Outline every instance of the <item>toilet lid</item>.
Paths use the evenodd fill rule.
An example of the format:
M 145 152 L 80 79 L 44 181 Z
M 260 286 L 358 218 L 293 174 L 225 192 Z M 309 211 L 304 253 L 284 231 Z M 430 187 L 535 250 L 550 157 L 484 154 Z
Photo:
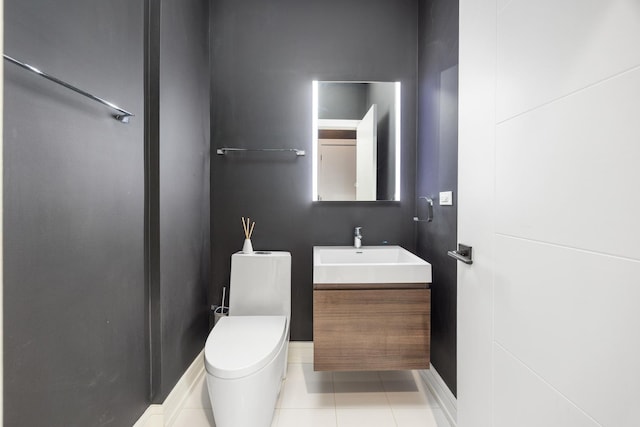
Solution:
M 228 316 L 219 320 L 207 339 L 205 346 L 205 366 L 208 373 L 220 378 L 239 378 L 255 372 L 268 364 L 280 349 L 286 337 L 286 316 Z

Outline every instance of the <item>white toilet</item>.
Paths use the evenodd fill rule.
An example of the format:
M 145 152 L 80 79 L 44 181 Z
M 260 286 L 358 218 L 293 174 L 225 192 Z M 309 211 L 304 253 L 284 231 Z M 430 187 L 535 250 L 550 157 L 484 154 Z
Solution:
M 206 379 L 216 427 L 270 427 L 282 380 L 286 372 L 291 310 L 291 257 L 289 252 L 259 251 L 252 254 L 237 253 L 232 255 L 231 266 L 229 316 L 219 320 L 208 336 L 205 347 L 205 359 Z

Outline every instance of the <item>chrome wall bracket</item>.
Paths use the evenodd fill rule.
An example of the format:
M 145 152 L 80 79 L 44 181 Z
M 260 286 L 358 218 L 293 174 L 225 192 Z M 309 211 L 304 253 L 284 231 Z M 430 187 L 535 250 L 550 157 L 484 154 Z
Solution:
M 432 222 L 433 220 L 433 198 L 424 196 L 422 196 L 418 198 L 418 201 L 423 200 L 427 201 L 426 202 L 426 218 L 421 218 L 418 216 L 413 217 L 413 221 L 418 222 Z

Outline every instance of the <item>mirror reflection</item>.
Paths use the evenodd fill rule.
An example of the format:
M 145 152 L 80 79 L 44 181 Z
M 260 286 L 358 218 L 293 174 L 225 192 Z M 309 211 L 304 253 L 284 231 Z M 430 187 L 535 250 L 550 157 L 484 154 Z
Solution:
M 400 82 L 314 82 L 313 130 L 314 142 L 313 200 L 322 201 L 354 201 L 399 200 L 400 124 Z

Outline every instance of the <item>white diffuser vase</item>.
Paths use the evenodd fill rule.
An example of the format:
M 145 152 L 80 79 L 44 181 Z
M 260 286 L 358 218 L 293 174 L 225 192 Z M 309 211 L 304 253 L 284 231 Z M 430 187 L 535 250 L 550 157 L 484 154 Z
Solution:
M 243 246 L 242 251 L 244 254 L 251 254 L 254 252 L 253 249 L 252 244 L 250 239 L 245 239 L 244 242 Z

